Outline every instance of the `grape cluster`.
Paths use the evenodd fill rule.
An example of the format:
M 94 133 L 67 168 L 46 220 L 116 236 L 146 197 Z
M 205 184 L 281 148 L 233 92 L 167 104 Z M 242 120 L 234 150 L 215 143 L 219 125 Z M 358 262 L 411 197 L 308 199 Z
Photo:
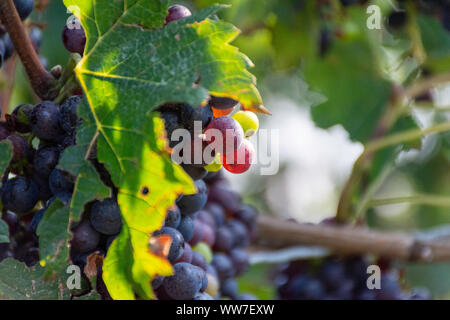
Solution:
M 0 67 L 9 59 L 13 56 L 14 52 L 14 46 L 8 33 L 5 31 L 3 25 L 0 28 Z M 13 0 L 14 4 L 21 19 L 23 20 L 27 19 L 30 15 L 34 8 L 34 0 Z M 42 39 L 42 32 L 40 28 L 35 26 L 29 27 L 28 33 L 29 37 L 36 52 L 39 53 L 41 45 Z M 41 56 L 39 57 L 41 62 L 46 69 L 48 65 L 47 60 Z
M 186 129 L 195 136 L 195 120 L 200 122 L 201 135 L 210 138 L 201 141 L 202 151 L 217 138 L 210 134 L 212 130 L 231 131 L 232 146 L 227 154 L 214 154 L 214 161 L 209 163 L 202 161 L 198 164 L 182 164 L 183 169 L 194 179 L 197 193 L 188 195 L 181 195 L 168 211 L 163 227 L 152 235 L 152 239 L 157 239 L 168 244 L 165 254 L 174 267 L 174 275 L 166 278 L 158 277 L 151 283 L 159 299 L 189 299 L 202 300 L 223 297 L 234 299 L 251 299 L 251 295 L 239 295 L 235 278 L 245 272 L 248 266 L 248 255 L 245 249 L 255 231 L 256 212 L 254 208 L 244 205 L 237 193 L 232 191 L 222 174 L 222 160 L 232 158 L 223 165 L 228 171 L 240 173 L 250 169 L 254 149 L 246 138 L 258 131 L 258 119 L 252 112 L 240 111 L 229 117 L 238 102 L 231 99 L 212 97 L 208 105 L 203 107 L 195 107 L 185 104 L 165 104 L 157 110 L 164 121 L 168 137 L 175 129 Z M 66 205 L 70 203 L 74 191 L 76 177 L 58 167 L 64 150 L 76 144 L 76 131 L 83 120 L 77 116 L 77 108 L 83 99 L 82 95 L 75 95 L 58 104 L 52 101 L 43 101 L 35 105 L 24 104 L 17 106 L 11 114 L 6 115 L 6 122 L 0 122 L 0 141 L 7 140 L 12 144 L 13 155 L 3 179 L 0 195 L 2 206 L 2 219 L 8 224 L 10 232 L 10 243 L 0 245 L 0 261 L 11 256 L 33 267 L 40 260 L 38 244 L 39 228 L 52 203 L 57 199 Z M 106 169 L 96 158 L 94 145 L 88 159 L 96 169 L 104 183 L 111 188 L 111 197 L 86 204 L 80 220 L 71 224 L 70 259 L 83 271 L 88 262 L 88 257 L 93 254 L 105 256 L 111 244 L 122 229 L 121 211 L 117 201 L 117 192 Z M 65 27 L 63 31 L 63 43 L 69 51 L 83 54 L 86 40 L 83 29 Z M 189 10 L 181 6 L 170 7 L 166 24 L 189 15 Z M 97 274 L 96 289 L 103 299 L 111 299 L 102 278 L 101 265 Z M 83 272 L 82 289 L 72 290 L 72 295 L 81 296 L 94 289 Z M 40 43 L 40 33 L 31 29 L 29 34 L 38 49 Z M 242 152 L 244 163 L 237 162 L 232 159 Z M 228 140 L 224 139 L 224 145 L 230 144 Z
M 218 104 L 216 98 L 212 97 L 208 105 L 201 107 L 193 107 L 187 104 L 165 104 L 158 109 L 165 124 L 170 148 L 176 148 L 181 145 L 182 151 L 190 150 L 191 154 L 187 155 L 181 154 L 182 158 L 180 163 L 187 173 L 195 180 L 203 178 L 209 172 L 216 172 L 222 168 L 232 173 L 237 174 L 243 173 L 249 170 L 253 162 L 256 150 L 247 138 L 251 136 L 258 130 L 259 124 L 257 116 L 251 111 L 238 111 L 232 117 L 228 116 L 235 109 L 236 101 L 228 102 L 226 109 L 221 109 L 222 104 Z M 183 129 L 189 131 L 190 141 L 180 141 L 173 139 L 176 129 Z
M 0 192 L 0 196 L 3 207 L 3 218 L 9 225 L 12 240 L 10 245 L 5 245 L 5 257 L 12 255 L 31 266 L 39 261 L 36 232 L 37 227 L 45 211 L 53 200 L 57 198 L 66 203 L 70 200 L 74 185 L 75 178 L 68 173 L 56 168 L 62 153 L 67 147 L 75 144 L 75 138 L 76 128 L 80 122 L 77 116 L 77 108 L 81 100 L 81 96 L 74 96 L 67 99 L 60 105 L 51 101 L 42 101 L 36 105 L 24 104 L 17 106 L 11 114 L 6 116 L 6 122 L 0 122 L 0 141 L 7 140 L 12 144 L 13 156 L 6 171 L 3 175 L 4 179 Z M 26 255 L 32 255 L 25 259 Z
M 214 173 L 210 173 L 202 180 L 195 181 L 198 192 L 193 195 L 184 195 L 177 200 L 176 205 L 169 210 L 163 228 L 154 233 L 152 237 L 157 238 L 166 235 L 171 237 L 170 249 L 168 253 L 168 259 L 174 266 L 175 275 L 165 278 L 159 277 L 154 280 L 152 285 L 159 299 L 182 300 L 206 300 L 217 299 L 221 297 L 240 300 L 255 298 L 247 294 L 239 294 L 235 278 L 243 274 L 248 268 L 248 254 L 245 249 L 255 232 L 255 221 L 257 213 L 254 208 L 242 203 L 239 195 L 231 190 L 221 171 Z
M 281 266 L 276 277 L 279 298 L 285 300 L 424 300 L 432 298 L 428 291 L 422 288 L 416 288 L 409 292 L 403 290 L 399 281 L 398 273 L 386 263 L 381 272 L 380 285 L 380 289 L 368 289 L 367 282 L 369 275 L 367 272 L 368 263 L 362 256 L 353 256 L 351 257 L 329 257 L 321 261 L 309 260 L 301 260 L 288 263 Z

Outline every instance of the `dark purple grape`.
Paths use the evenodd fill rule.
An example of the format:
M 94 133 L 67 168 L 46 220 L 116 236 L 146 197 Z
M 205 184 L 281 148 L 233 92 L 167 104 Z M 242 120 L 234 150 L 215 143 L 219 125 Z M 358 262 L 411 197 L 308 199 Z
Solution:
M 214 220 L 216 227 L 216 228 L 222 226 L 225 222 L 225 212 L 223 208 L 218 204 L 213 202 L 209 202 L 205 207 L 204 209 L 208 212 Z
M 53 194 L 57 196 L 61 194 L 71 194 L 73 191 L 75 179 L 70 173 L 58 169 L 54 169 L 51 173 L 49 177 L 49 185 L 51 190 Z
M 57 104 L 51 101 L 43 101 L 34 107 L 31 113 L 30 120 L 32 131 L 38 138 L 49 141 L 56 142 L 60 142 L 64 137 L 65 133 L 63 129 L 60 125 L 60 121 L 61 115 L 60 110 Z
M 45 208 L 36 212 L 33 216 L 30 226 L 30 230 L 34 233 L 36 234 L 38 227 L 38 226 L 42 219 L 45 213 L 46 209 Z
M 216 229 L 216 223 L 213 217 L 210 213 L 211 212 L 204 210 L 202 210 L 198 212 L 197 219 L 205 224 L 209 226 L 214 230 Z
M 179 263 L 174 265 L 174 275 L 164 279 L 162 287 L 164 287 L 165 292 L 173 299 L 178 300 L 189 300 L 194 298 L 200 291 L 202 287 L 203 281 L 206 276 L 205 272 L 201 269 L 197 267 L 187 263 Z
M 224 226 L 222 226 L 217 229 L 216 235 L 216 239 L 214 247 L 214 250 L 220 252 L 230 252 L 233 248 L 234 241 L 233 234 L 228 227 Z
M 204 292 L 207 289 L 208 285 L 208 278 L 206 274 L 206 273 L 205 271 L 204 276 L 202 279 L 202 284 L 200 290 L 200 292 Z
M 88 220 L 83 220 L 73 231 L 73 237 L 71 242 L 71 246 L 74 251 L 80 253 L 85 253 L 94 250 L 98 246 L 100 239 L 100 234 L 93 228 Z
M 184 242 L 183 253 L 180 258 L 175 261 L 175 263 L 185 262 L 188 263 L 192 263 L 193 255 L 194 251 L 193 253 L 191 246 L 186 242 Z
M 216 269 L 211 264 L 207 264 L 206 270 L 207 274 L 209 274 L 213 276 L 214 278 L 218 279 L 219 277 Z
M 207 199 L 207 189 L 206 185 L 203 180 L 198 180 L 194 182 L 197 189 L 197 193 L 190 195 L 183 195 L 183 197 L 176 202 L 178 206 L 182 215 L 190 216 L 194 214 L 200 210 L 205 206 Z
M 233 299 L 237 297 L 238 295 L 238 285 L 235 279 L 231 278 L 229 278 L 222 282 L 220 286 L 220 291 L 223 297 L 224 296 Z
M 57 165 L 59 160 L 60 152 L 57 147 L 49 146 L 46 146 L 39 148 L 35 154 L 33 161 L 34 170 L 36 175 L 40 177 L 48 179 L 48 178 Z
M 18 176 L 8 180 L 3 187 L 1 195 L 3 206 L 4 209 L 13 211 L 18 214 L 26 213 L 32 210 L 35 206 L 38 200 L 39 191 L 35 183 L 31 180 L 23 177 Z
M 0 123 L 0 141 L 1 141 L 7 138 L 10 134 L 11 133 L 6 124 L 7 123 L 1 122 Z
M 193 246 L 194 246 L 203 239 L 204 231 L 204 224 L 200 221 L 196 219 L 194 221 L 194 232 L 192 237 L 190 241 L 188 242 Z
M 331 289 L 336 289 L 340 287 L 343 280 L 346 276 L 346 272 L 344 264 L 340 261 L 330 259 L 323 264 L 320 269 L 319 276 L 323 281 L 327 287 Z
M 186 242 L 189 242 L 192 238 L 194 234 L 194 222 L 191 217 L 186 216 L 184 217 L 182 217 L 179 225 L 177 229 L 183 236 Z
M 67 26 L 64 27 L 62 34 L 62 39 L 64 46 L 69 52 L 76 53 L 83 55 L 85 49 L 86 41 L 86 35 L 84 29 L 79 25 L 73 24 L 71 29 Z
M 30 38 L 36 51 L 37 52 L 38 52 L 42 42 L 42 32 L 40 28 L 36 27 L 32 27 L 30 30 L 29 35 Z
M 165 19 L 165 23 L 166 25 L 171 22 L 187 17 L 192 15 L 191 11 L 189 9 L 182 5 L 174 5 L 168 8 L 168 14 Z
M 393 11 L 388 17 L 388 18 L 387 22 L 389 27 L 393 29 L 400 29 L 404 27 L 407 24 L 408 18 L 406 11 Z
M 214 230 L 209 225 L 202 222 L 203 226 L 203 235 L 201 239 L 201 241 L 206 243 L 209 247 L 213 247 L 216 239 Z
M 206 176 L 208 172 L 202 167 L 196 166 L 198 165 L 186 164 L 182 163 L 181 166 L 188 175 L 194 180 L 198 180 L 202 179 Z
M 26 265 L 27 267 L 31 267 L 35 265 L 40 261 L 39 250 L 38 248 L 34 247 L 33 248 L 29 248 L 25 253 L 24 257 L 23 258 L 24 261 L 23 261 Z
M 92 206 L 90 212 L 90 221 L 93 227 L 99 232 L 106 235 L 111 235 L 118 234 L 122 227 L 122 223 L 121 214 L 119 206 L 115 200 L 111 198 L 107 198 L 102 201 L 96 201 Z
M 229 278 L 234 276 L 234 270 L 233 265 L 230 258 L 226 255 L 221 253 L 218 253 L 214 254 L 213 259 L 211 264 L 216 270 L 219 278 L 221 282 Z
M 166 217 L 164 226 L 169 227 L 176 228 L 180 225 L 181 219 L 181 214 L 179 208 L 175 205 L 174 205 L 167 211 L 167 215 Z
M 22 20 L 24 20 L 30 15 L 34 8 L 34 0 L 13 0 L 14 4 L 21 19 Z
M 376 291 L 365 288 L 366 289 L 363 289 L 359 292 L 357 294 L 354 298 L 354 299 L 359 300 L 375 300 L 376 298 Z
M 14 47 L 11 39 L 9 35 L 10 34 L 5 34 L 1 39 L 4 44 L 5 48 L 4 61 L 8 60 L 13 54 L 14 52 Z
M 390 273 L 385 273 L 381 275 L 381 282 L 380 280 L 381 289 L 377 291 L 377 299 L 380 300 L 401 300 L 402 298 L 402 290 L 400 286 L 398 277 L 394 274 Z
M 172 141 L 172 135 L 175 130 L 179 129 L 183 129 L 183 127 L 181 123 L 179 115 L 175 112 L 167 111 L 161 113 L 161 117 L 164 121 L 167 137 L 169 144 L 170 147 L 173 148 L 177 145 L 178 141 Z
M 21 162 L 26 161 L 32 156 L 32 151 L 29 145 L 27 140 L 23 137 L 18 135 L 12 135 L 5 138 L 8 140 L 12 143 L 13 151 L 12 163 L 17 163 Z
M 206 272 L 207 270 L 207 262 L 202 254 L 199 253 L 194 251 L 192 254 L 191 264 L 196 266 L 202 269 Z
M 325 295 L 325 289 L 320 281 L 311 276 L 305 275 L 301 275 L 293 279 L 291 285 L 293 287 L 293 291 L 296 299 L 317 300 L 322 299 Z
M 214 300 L 209 294 L 202 292 L 198 293 L 193 299 L 194 300 Z
M 250 231 L 256 225 L 256 221 L 258 213 L 256 209 L 254 207 L 247 205 L 242 205 L 239 209 L 239 210 L 234 213 L 234 216 L 239 220 L 243 222 Z
M 248 245 L 250 241 L 248 231 L 246 227 L 242 222 L 235 220 L 231 220 L 227 223 L 227 227 L 230 231 L 232 235 L 233 239 L 233 247 L 244 247 Z
M 156 276 L 152 281 L 151 283 L 153 290 L 157 290 L 162 284 L 164 279 L 164 277 L 160 276 Z
M 61 106 L 61 127 L 67 132 L 72 133 L 76 128 L 80 124 L 81 120 L 78 116 L 77 111 L 80 104 L 82 100 L 82 96 L 75 95 L 64 100 Z
M 340 279 L 340 283 L 332 292 L 332 294 L 336 297 L 341 300 L 350 300 L 354 298 L 355 284 L 354 279 L 345 277 Z M 325 285 L 322 281 L 322 286 Z M 320 281 L 319 278 L 318 281 Z
M 155 232 L 153 236 L 163 235 L 167 235 L 171 236 L 172 241 L 169 252 L 168 259 L 171 263 L 177 260 L 182 256 L 184 249 L 184 241 L 185 241 L 182 234 L 176 229 L 169 227 L 163 227 L 162 229 Z
M 106 242 L 106 246 L 105 247 L 107 251 L 111 245 L 116 238 L 117 238 L 118 234 L 114 235 L 112 235 L 108 237 Z
M 249 256 L 246 250 L 240 248 L 236 248 L 230 251 L 230 257 L 236 272 L 236 276 L 238 276 L 243 274 L 248 270 L 249 266 Z
M 209 105 L 202 107 L 193 107 L 189 105 L 185 104 L 181 110 L 180 114 L 180 118 L 182 125 L 185 129 L 189 130 L 191 134 L 197 135 L 202 133 L 205 128 L 207 127 L 214 117 L 212 109 Z M 195 125 L 197 122 L 197 131 L 194 130 L 196 129 Z
M 30 119 L 33 108 L 33 106 L 29 104 L 21 104 L 14 109 L 9 119 L 14 130 L 20 133 L 27 133 L 31 132 Z
M 44 202 L 49 200 L 53 195 L 53 194 L 50 189 L 48 177 L 46 178 L 45 178 L 38 176 L 34 173 L 32 177 L 33 182 L 37 185 L 39 192 L 39 200 L 44 201 Z M 71 196 L 72 195 L 69 195 L 69 200 Z M 63 201 L 65 203 L 69 203 L 64 201 Z
M 347 275 L 352 278 L 358 283 L 362 283 L 365 285 L 367 278 L 367 264 L 362 256 L 356 256 L 354 257 L 350 257 L 346 259 L 345 264 L 347 272 Z
M 227 183 L 215 183 L 209 188 L 208 199 L 209 202 L 214 202 L 222 206 L 225 211 L 230 214 L 230 213 L 237 212 L 241 207 L 241 198 L 239 194 L 230 189 Z
M 19 218 L 16 213 L 9 211 L 5 211 L 2 216 L 2 220 L 6 222 L 9 228 L 10 235 L 16 233 L 19 229 L 20 225 L 20 221 Z
M 70 256 L 72 263 L 80 267 L 80 268 L 82 271 L 85 267 L 87 263 L 87 260 L 88 256 L 92 254 L 92 251 L 89 251 L 84 253 L 80 253 L 73 250 L 72 251 L 71 249 Z
M 112 299 L 108 291 L 105 283 L 102 276 L 102 268 L 98 268 L 98 272 L 97 276 L 96 287 L 97 292 L 99 293 L 102 298 L 102 300 L 112 300 Z
M 6 50 L 4 42 L 3 42 L 1 38 L 0 41 L 0 69 L 3 65 L 3 64 L 5 61 Z

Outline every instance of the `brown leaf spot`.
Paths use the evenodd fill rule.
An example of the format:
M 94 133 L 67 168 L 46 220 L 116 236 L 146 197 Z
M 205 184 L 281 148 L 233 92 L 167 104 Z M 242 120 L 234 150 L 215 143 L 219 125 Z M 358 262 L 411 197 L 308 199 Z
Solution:
M 89 279 L 93 277 L 97 276 L 97 271 L 99 266 L 102 266 L 104 257 L 102 254 L 101 256 L 99 251 L 96 251 L 88 256 L 86 265 L 84 268 L 84 272 Z

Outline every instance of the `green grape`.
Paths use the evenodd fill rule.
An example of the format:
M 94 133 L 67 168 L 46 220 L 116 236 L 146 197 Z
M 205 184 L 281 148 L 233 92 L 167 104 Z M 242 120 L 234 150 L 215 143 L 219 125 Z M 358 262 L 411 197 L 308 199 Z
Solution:
M 211 163 L 204 167 L 205 170 L 209 172 L 216 172 L 220 170 L 223 166 L 221 161 L 221 157 L 219 153 L 217 153 L 214 159 Z
M 235 114 L 234 114 L 232 118 L 233 118 L 240 124 L 243 129 L 244 133 L 247 138 L 255 134 L 257 131 L 259 127 L 259 120 L 255 113 L 254 113 L 250 111 L 240 111 Z
M 193 251 L 202 254 L 208 264 L 211 263 L 213 255 L 212 252 L 211 248 L 205 243 L 203 242 L 198 242 L 192 249 Z

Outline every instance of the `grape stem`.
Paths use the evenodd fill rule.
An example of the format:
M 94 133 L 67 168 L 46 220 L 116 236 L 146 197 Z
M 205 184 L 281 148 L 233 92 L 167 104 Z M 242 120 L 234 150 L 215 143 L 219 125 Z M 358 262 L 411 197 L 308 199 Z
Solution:
M 420 139 L 425 136 L 431 134 L 435 134 L 450 131 L 450 122 L 443 122 L 424 129 L 412 129 L 375 140 L 367 144 L 364 152 L 375 152 L 388 147 L 397 145 L 402 143 L 409 142 Z
M 442 207 L 450 207 L 450 197 L 434 195 L 419 194 L 417 195 L 409 196 L 393 198 L 379 199 L 374 199 L 369 202 L 368 205 L 370 208 L 386 205 L 398 204 L 407 203 L 417 205 L 439 206 Z
M 290 221 L 283 221 L 272 217 L 262 216 L 258 219 L 258 231 L 255 242 L 258 246 L 268 248 L 283 248 L 301 245 L 316 246 L 328 249 L 339 254 L 358 255 L 367 253 L 392 259 L 421 262 L 450 261 L 450 242 L 448 241 L 449 233 L 444 234 L 440 233 L 436 236 L 431 237 L 424 234 L 414 234 L 395 232 L 384 232 L 371 230 L 364 227 L 355 227 L 340 225 L 321 225 L 294 223 Z
M 51 100 L 55 98 L 58 91 L 56 79 L 44 68 L 26 32 L 22 22 L 19 16 L 12 0 L 2 0 L 0 3 L 0 19 L 8 32 L 16 50 L 23 64 L 32 86 L 36 94 L 42 99 L 47 100 Z
M 410 101 L 436 87 L 444 83 L 450 82 L 450 73 L 446 73 L 427 78 L 416 83 L 405 89 L 397 86 L 393 88 L 392 98 L 383 116 L 380 120 L 371 140 L 366 146 L 365 150 L 355 162 L 351 175 L 343 189 L 339 202 L 336 218 L 340 222 L 344 222 L 353 216 L 353 201 L 356 193 L 371 165 L 376 152 L 387 147 L 398 145 L 405 142 L 417 140 L 428 134 L 450 131 L 450 123 L 441 123 L 425 129 L 415 129 L 388 136 L 385 136 L 389 131 L 401 115 L 406 106 L 405 101 Z

